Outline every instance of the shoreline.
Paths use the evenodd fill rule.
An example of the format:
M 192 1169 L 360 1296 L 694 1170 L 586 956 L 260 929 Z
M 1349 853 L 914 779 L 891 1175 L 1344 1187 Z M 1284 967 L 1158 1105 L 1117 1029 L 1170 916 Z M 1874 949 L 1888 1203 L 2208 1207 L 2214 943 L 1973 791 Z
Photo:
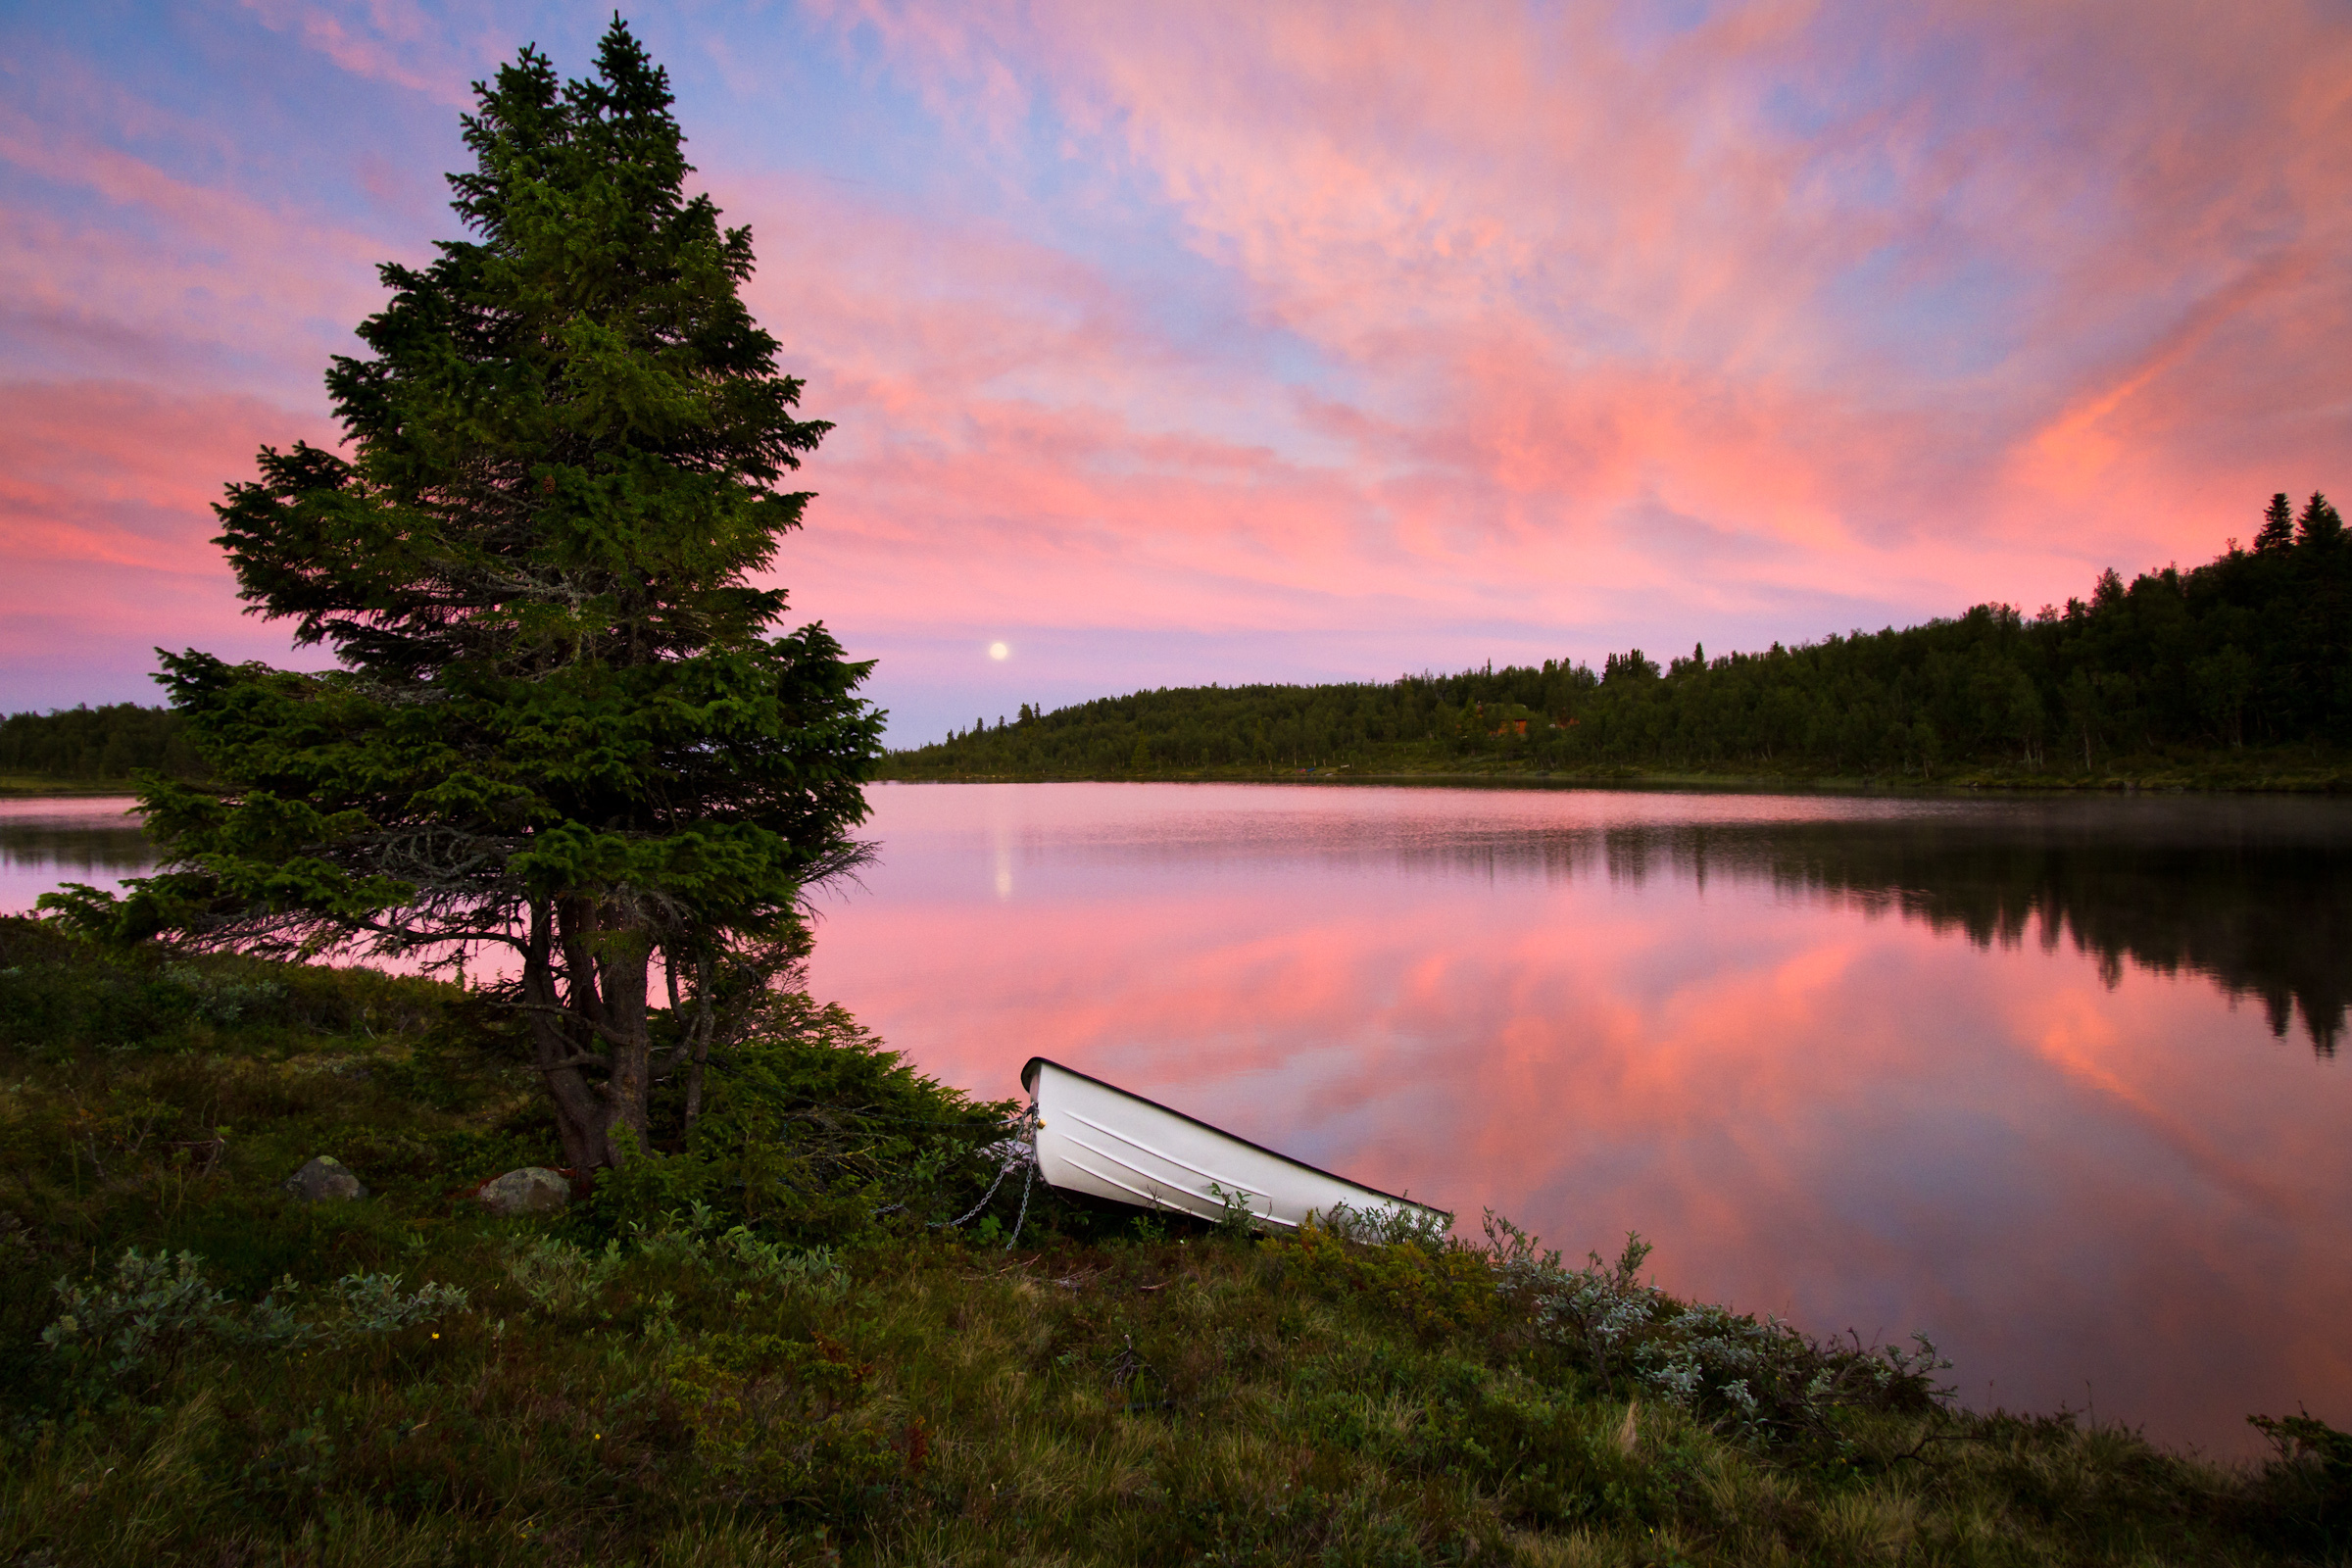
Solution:
M 1285 785 L 1410 785 L 1553 789 L 1642 790 L 1759 794 L 1809 794 L 1957 799 L 1996 796 L 2036 797 L 2129 796 L 2146 794 L 2220 796 L 2332 796 L 2352 794 L 2352 773 L 2330 770 L 2306 774 L 2267 773 L 2236 779 L 2216 779 L 2170 771 L 2074 778 L 1972 773 L 1929 781 L 1888 779 L 1867 775 L 1788 775 L 1655 769 L 1390 769 L 1331 767 L 1267 772 L 1206 769 L 1141 772 L 888 772 L 868 782 L 903 784 L 1014 783 L 1212 783 Z
M 1275 770 L 1209 768 L 1138 771 L 1003 772 L 885 769 L 868 783 L 1185 783 L 1470 786 L 1534 789 L 1584 789 L 1874 796 L 1931 799 L 2162 794 L 2215 796 L 2332 796 L 2352 794 L 2352 770 L 2340 767 L 2212 769 L 2152 761 L 2147 766 L 2077 776 L 1977 769 L 1926 780 L 1866 774 L 1799 773 L 1599 766 L 1560 769 L 1516 766 L 1430 768 L 1350 765 Z M 136 781 L 124 779 L 88 780 L 19 774 L 0 776 L 0 801 L 135 799 Z
M 50 799 L 134 798 L 137 792 L 135 781 L 124 779 L 96 780 L 47 777 L 42 775 L 16 774 L 0 776 L 0 800 Z

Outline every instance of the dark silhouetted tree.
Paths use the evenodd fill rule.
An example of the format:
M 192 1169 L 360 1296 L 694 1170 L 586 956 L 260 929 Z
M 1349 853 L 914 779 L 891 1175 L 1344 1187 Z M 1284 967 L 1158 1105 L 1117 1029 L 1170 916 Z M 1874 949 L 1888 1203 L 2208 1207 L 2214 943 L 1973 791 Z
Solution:
M 2289 548 L 2294 540 L 2294 514 L 2287 494 L 2280 492 L 2274 495 L 2265 514 L 2264 522 L 2256 537 L 2255 548 L 2258 553 L 2275 553 Z
M 2314 492 L 2297 520 L 2296 537 L 2298 544 L 2329 550 L 2342 541 L 2345 526 L 2337 512 L 2322 493 Z

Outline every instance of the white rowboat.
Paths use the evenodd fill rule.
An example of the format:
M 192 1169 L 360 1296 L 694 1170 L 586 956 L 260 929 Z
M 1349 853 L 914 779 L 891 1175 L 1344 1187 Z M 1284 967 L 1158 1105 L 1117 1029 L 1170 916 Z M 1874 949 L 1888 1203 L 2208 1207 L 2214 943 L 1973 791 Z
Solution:
M 1038 1170 L 1050 1186 L 1152 1209 L 1172 1210 L 1214 1221 L 1227 1217 L 1229 1195 L 1236 1206 L 1245 1200 L 1258 1224 L 1294 1230 L 1311 1214 L 1329 1214 L 1340 1206 L 1372 1219 L 1397 1213 L 1416 1222 L 1449 1222 L 1450 1215 L 1290 1158 L 1132 1093 L 1039 1056 L 1026 1063 L 1020 1080 L 1033 1099 L 1037 1116 L 1035 1148 Z

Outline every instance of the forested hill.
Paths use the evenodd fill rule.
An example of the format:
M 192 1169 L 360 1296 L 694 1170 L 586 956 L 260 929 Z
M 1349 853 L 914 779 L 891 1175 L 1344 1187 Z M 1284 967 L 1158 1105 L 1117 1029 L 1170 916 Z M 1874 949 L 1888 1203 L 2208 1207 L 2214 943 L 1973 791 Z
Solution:
M 1700 647 L 1661 667 L 1639 649 L 1607 657 L 1600 671 L 1566 660 L 1376 683 L 1158 689 L 999 721 L 889 757 L 884 775 L 900 779 L 1258 776 L 1298 770 L 1673 772 L 1945 779 L 1958 775 L 2056 782 L 2117 776 L 2340 784 L 2352 779 L 2352 543 L 2335 509 L 2316 493 L 2297 514 L 2285 496 L 2275 497 L 2254 541 L 2185 572 L 2171 565 L 2125 582 L 2109 569 L 2087 598 L 2027 615 L 1997 603 L 1920 626 L 1711 658 Z
M 12 714 L 0 720 L 0 774 L 79 781 L 127 780 L 134 769 L 150 768 L 190 777 L 204 770 L 187 736 L 184 718 L 167 709 L 123 703 L 98 707 Z

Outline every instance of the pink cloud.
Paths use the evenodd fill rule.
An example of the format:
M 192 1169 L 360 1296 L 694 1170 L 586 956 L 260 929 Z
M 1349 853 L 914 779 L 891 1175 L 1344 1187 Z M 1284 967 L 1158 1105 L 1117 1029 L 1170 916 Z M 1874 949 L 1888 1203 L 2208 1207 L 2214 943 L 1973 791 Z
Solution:
M 2221 16 L 2177 7 L 2122 29 L 2104 8 L 1982 9 L 1857 19 L 1809 7 L 1747 7 L 1659 43 L 1634 44 L 1603 11 L 1456 10 L 1223 8 L 1186 15 L 911 5 L 845 11 L 842 24 L 872 29 L 924 88 L 983 122 L 1047 99 L 1159 184 L 1200 252 L 1246 278 L 1256 307 L 1348 366 L 1368 390 L 1350 405 L 1367 467 L 1419 456 L 1414 554 L 1446 558 L 1471 538 L 1477 574 L 1556 580 L 1563 556 L 1617 584 L 1645 570 L 1606 536 L 1645 499 L 1736 536 L 1791 547 L 1782 580 L 1885 585 L 1914 602 L 2072 591 L 2099 564 L 2198 556 L 2277 483 L 2327 483 L 2345 421 L 2325 389 L 2352 340 L 2344 173 L 2326 152 L 2345 134 L 2346 28 L 2315 15 Z M 1936 308 L 1935 291 L 1974 274 L 2000 298 Z M 1790 98 L 1820 108 L 1820 126 L 1791 124 Z M 1903 76 L 1877 89 L 1853 79 L 1875 68 Z M 1024 86 L 957 95 L 1009 74 Z M 1742 561 L 1725 591 L 1759 583 Z M 1885 278 L 1848 281 L 1885 258 Z
M 204 646 L 233 657 L 285 656 L 285 636 L 238 620 L 233 581 L 211 536 L 219 527 L 209 509 L 228 480 L 252 476 L 254 452 L 264 443 L 286 446 L 298 437 L 331 441 L 334 433 L 318 419 L 241 396 L 179 398 L 132 383 L 0 383 L 0 557 L 10 568 L 0 582 L 0 664 L 10 671 L 8 703 L 38 703 L 25 681 L 65 665 L 96 663 L 113 698 L 145 697 L 142 675 L 153 667 L 152 646 Z
M 27 115 L 0 109 L 0 159 L 17 172 L 70 191 L 77 201 L 60 208 L 19 207 L 0 230 L 0 282 L 9 302 L 0 310 L 19 322 L 39 322 L 66 341 L 140 352 L 185 376 L 198 368 L 192 356 L 249 355 L 306 368 L 303 380 L 319 374 L 327 350 L 349 345 L 348 330 L 383 300 L 373 273 L 384 248 L 380 242 L 296 208 L 273 206 L 222 184 L 199 184 L 71 126 L 39 123 Z

